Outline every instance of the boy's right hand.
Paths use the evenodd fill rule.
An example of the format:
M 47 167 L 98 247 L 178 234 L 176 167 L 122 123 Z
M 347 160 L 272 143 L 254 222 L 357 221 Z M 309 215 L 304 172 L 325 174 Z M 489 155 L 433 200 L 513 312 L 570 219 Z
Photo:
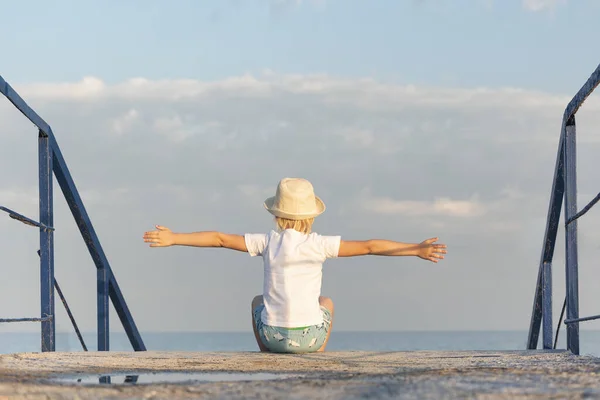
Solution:
M 168 228 L 159 225 L 155 225 L 157 230 L 145 232 L 144 236 L 143 238 L 145 242 L 150 243 L 150 247 L 164 247 L 171 246 L 175 244 L 175 236 L 173 232 Z

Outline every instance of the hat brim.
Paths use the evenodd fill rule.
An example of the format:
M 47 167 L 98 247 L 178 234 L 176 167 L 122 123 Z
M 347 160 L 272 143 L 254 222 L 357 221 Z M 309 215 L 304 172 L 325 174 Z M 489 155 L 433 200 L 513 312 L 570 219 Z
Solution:
M 324 212 L 326 208 L 324 202 L 317 196 L 315 196 L 316 209 L 312 213 L 295 214 L 283 211 L 278 209 L 274 207 L 276 196 L 267 198 L 264 202 L 264 206 L 267 211 L 272 214 L 278 217 L 283 218 L 294 220 L 300 220 L 304 219 L 313 218 L 320 215 Z

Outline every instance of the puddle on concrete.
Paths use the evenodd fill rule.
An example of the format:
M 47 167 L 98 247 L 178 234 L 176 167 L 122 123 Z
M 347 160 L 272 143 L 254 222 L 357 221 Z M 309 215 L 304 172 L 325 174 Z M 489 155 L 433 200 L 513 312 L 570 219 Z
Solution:
M 292 378 L 297 376 L 286 374 L 260 373 L 231 373 L 203 372 L 199 373 L 183 372 L 159 372 L 151 373 L 122 373 L 107 375 L 92 374 L 61 376 L 51 380 L 56 383 L 79 384 L 140 384 L 163 383 L 171 383 L 188 384 L 208 382 L 241 381 L 270 380 L 278 380 Z

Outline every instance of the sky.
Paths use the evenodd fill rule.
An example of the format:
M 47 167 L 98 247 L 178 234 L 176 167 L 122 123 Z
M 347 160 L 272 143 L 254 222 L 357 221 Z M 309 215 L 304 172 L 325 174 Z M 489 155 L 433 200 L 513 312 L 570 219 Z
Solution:
M 436 236 L 449 247 L 446 259 L 436 265 L 416 258 L 372 257 L 328 260 L 324 266 L 323 295 L 331 296 L 336 306 L 334 329 L 347 331 L 484 330 L 528 330 L 562 115 L 566 104 L 600 63 L 597 47 L 599 2 L 592 0 L 446 0 L 368 1 L 349 0 L 105 1 L 58 0 L 54 2 L 1 2 L 0 73 L 51 126 L 140 332 L 169 331 L 250 331 L 250 302 L 262 289 L 261 259 L 221 249 L 149 248 L 141 237 L 157 223 L 178 232 L 218 230 L 230 233 L 265 232 L 274 226 L 262 203 L 284 176 L 309 178 L 328 208 L 313 227 L 319 234 L 340 234 L 344 240 L 379 238 L 415 243 Z M 0 99 L 0 204 L 37 219 L 37 131 L 6 99 Z M 4 275 L 0 285 L 0 317 L 39 316 L 39 236 L 36 230 L 0 215 L 0 257 Z M 95 331 L 95 268 L 57 185 L 55 189 L 56 277 L 83 331 Z M 600 191 L 596 172 L 600 141 L 600 99 L 594 93 L 577 114 L 580 209 Z M 593 208 L 580 223 L 580 315 L 598 314 L 600 271 L 597 267 L 600 213 Z M 554 317 L 557 322 L 564 293 L 564 231 L 560 228 L 554 267 Z M 60 302 L 56 301 L 58 331 L 72 330 Z M 0 325 L 0 332 L 39 329 L 37 325 Z M 116 314 L 112 312 L 111 329 L 121 331 Z M 600 323 L 590 322 L 581 329 L 599 329 Z

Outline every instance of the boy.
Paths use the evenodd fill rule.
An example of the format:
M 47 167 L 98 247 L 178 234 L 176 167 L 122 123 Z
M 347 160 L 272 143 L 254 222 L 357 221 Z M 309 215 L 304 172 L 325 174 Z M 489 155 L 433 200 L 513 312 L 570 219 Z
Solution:
M 277 229 L 265 234 L 252 234 L 238 235 L 213 232 L 175 233 L 163 226 L 156 226 L 157 230 L 145 233 L 144 241 L 150 243 L 150 247 L 163 247 L 175 245 L 203 247 L 222 247 L 248 253 L 252 256 L 262 256 L 264 267 L 263 295 L 254 297 L 251 306 L 253 329 L 257 343 L 261 351 L 296 353 L 323 351 L 329 339 L 334 312 L 332 299 L 321 296 L 322 264 L 327 258 L 367 255 L 394 256 L 416 256 L 435 263 L 446 255 L 446 245 L 436 243 L 437 237 L 415 244 L 402 243 L 386 240 L 346 241 L 339 236 L 323 236 L 311 231 L 314 218 L 326 211 L 324 203 L 315 193 L 312 185 L 308 180 L 297 178 L 284 178 L 279 182 L 275 196 L 269 198 L 263 203 L 266 210 L 275 216 Z

